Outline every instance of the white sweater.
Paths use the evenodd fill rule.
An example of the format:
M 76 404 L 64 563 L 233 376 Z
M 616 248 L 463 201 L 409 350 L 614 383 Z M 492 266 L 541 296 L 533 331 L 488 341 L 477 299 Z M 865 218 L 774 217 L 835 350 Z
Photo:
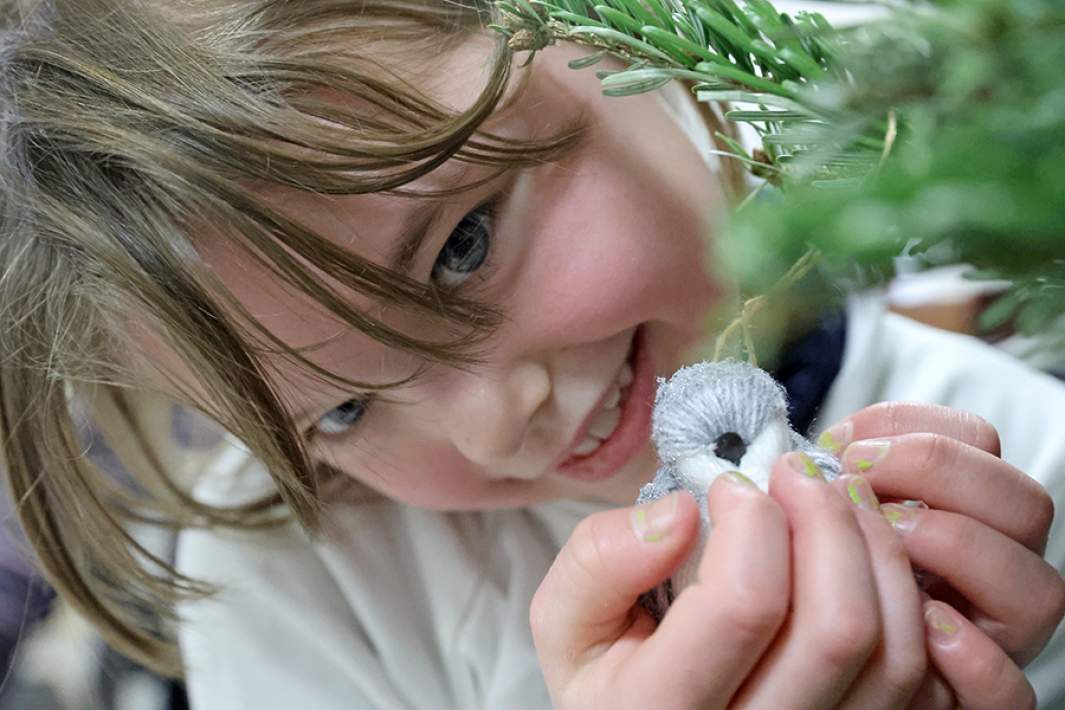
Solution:
M 337 710 L 355 708 L 454 710 L 543 710 L 550 707 L 526 624 L 529 600 L 556 553 L 579 520 L 596 506 L 560 501 L 521 510 L 452 514 L 430 512 L 386 502 L 351 506 L 337 512 L 335 525 L 315 544 L 293 525 L 266 533 L 184 532 L 179 545 L 179 568 L 224 587 L 218 598 L 183 609 L 187 622 L 181 636 L 192 703 L 195 710 Z M 826 425 L 869 404 L 886 400 L 938 402 L 974 412 L 990 420 L 1001 433 L 1004 457 L 1048 487 L 1060 507 L 1065 494 L 1065 386 L 972 339 L 937 331 L 882 311 L 880 298 L 866 297 L 851 302 L 843 367 L 828 396 L 819 421 Z M 207 470 L 195 493 L 204 500 L 228 504 L 269 487 L 263 467 L 238 447 L 230 446 Z M 1065 635 L 1060 631 L 1029 672 L 1044 707 L 1060 707 L 1065 695 Z M 1059 516 L 1052 533 L 1047 559 L 1065 570 L 1065 530 Z

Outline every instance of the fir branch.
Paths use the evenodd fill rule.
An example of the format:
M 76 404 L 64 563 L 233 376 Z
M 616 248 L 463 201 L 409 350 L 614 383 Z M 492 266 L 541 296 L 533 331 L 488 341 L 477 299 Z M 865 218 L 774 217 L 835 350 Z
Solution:
M 750 167 L 756 176 L 773 175 L 775 185 L 788 189 L 792 165 L 800 169 L 795 178 L 805 183 L 816 180 L 822 183 L 858 177 L 856 169 L 847 173 L 839 160 L 819 171 L 811 169 L 810 146 L 830 146 L 835 150 L 859 150 L 880 157 L 885 151 L 884 135 L 870 128 L 850 146 L 841 146 L 831 130 L 846 120 L 830 99 L 818 95 L 818 83 L 847 73 L 836 64 L 839 36 L 819 14 L 802 13 L 796 18 L 777 12 L 766 0 L 749 0 L 741 5 L 733 0 L 608 0 L 609 5 L 575 0 L 504 0 L 498 4 L 511 48 L 535 52 L 557 41 L 572 41 L 596 50 L 588 61 L 580 60 L 570 64 L 575 68 L 589 66 L 608 54 L 620 59 L 628 68 L 602 76 L 604 92 L 611 96 L 623 96 L 655 90 L 671 80 L 683 80 L 692 85 L 701 101 L 742 103 L 746 108 L 725 117 L 732 122 L 756 124 L 756 130 L 768 139 L 762 150 L 768 161 L 758 161 Z M 788 161 L 805 154 L 805 161 Z M 743 153 L 736 152 L 733 157 L 743 160 Z

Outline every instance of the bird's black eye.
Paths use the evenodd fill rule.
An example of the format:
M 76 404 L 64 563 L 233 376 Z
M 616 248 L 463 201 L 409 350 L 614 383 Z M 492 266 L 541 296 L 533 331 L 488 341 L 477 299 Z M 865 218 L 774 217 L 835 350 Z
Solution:
M 747 449 L 747 445 L 739 435 L 734 432 L 726 432 L 718 437 L 714 443 L 714 451 L 717 456 L 730 462 L 738 466 Z

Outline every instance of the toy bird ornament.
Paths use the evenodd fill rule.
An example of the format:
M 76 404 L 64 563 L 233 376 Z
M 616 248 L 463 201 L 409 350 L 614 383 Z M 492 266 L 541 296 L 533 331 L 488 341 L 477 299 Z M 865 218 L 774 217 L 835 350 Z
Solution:
M 685 490 L 692 494 L 699 505 L 702 517 L 699 543 L 671 578 L 643 596 L 641 603 L 659 620 L 682 589 L 695 580 L 703 549 L 713 524 L 707 511 L 706 494 L 711 483 L 720 473 L 740 471 L 764 490 L 768 489 L 771 468 L 778 458 L 789 451 L 802 451 L 818 466 L 829 480 L 840 476 L 840 465 L 837 459 L 796 432 L 788 425 L 786 392 L 768 373 L 752 365 L 735 361 L 698 364 L 681 369 L 668 380 L 659 381 L 652 418 L 652 434 L 661 464 L 653 480 L 642 488 L 637 503 L 643 503 L 663 497 L 676 490 Z

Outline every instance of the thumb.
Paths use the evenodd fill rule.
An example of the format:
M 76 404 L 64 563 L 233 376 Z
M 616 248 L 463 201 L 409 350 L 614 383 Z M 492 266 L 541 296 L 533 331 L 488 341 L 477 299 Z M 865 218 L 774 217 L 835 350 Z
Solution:
M 639 595 L 666 579 L 690 551 L 699 525 L 699 514 L 694 498 L 683 492 L 675 492 L 667 497 L 639 506 L 608 511 L 590 516 L 578 525 L 549 570 L 532 601 L 530 618 L 534 639 L 544 672 L 549 681 L 562 682 L 577 670 L 585 654 L 596 645 L 616 640 L 632 623 L 630 612 Z

